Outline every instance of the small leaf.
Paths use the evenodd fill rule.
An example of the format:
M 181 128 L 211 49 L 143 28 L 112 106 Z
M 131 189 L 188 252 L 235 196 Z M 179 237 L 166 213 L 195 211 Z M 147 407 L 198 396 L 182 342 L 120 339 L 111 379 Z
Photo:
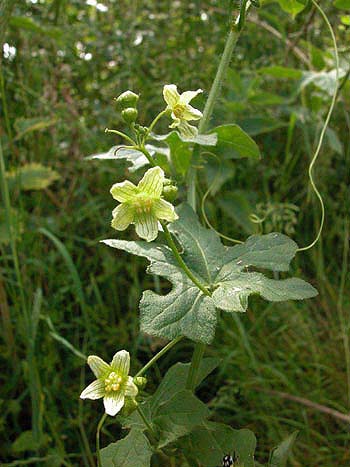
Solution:
M 297 80 L 302 78 L 302 74 L 303 74 L 302 70 L 275 65 L 276 66 L 265 67 L 258 69 L 258 73 L 276 78 Z
M 52 184 L 52 183 L 60 178 L 60 176 L 57 172 L 50 168 L 37 163 L 29 163 L 23 166 L 12 170 L 6 174 L 9 182 L 10 188 L 18 187 L 23 190 L 41 190 L 46 188 Z
M 149 467 L 150 465 L 151 459 L 153 452 L 150 444 L 146 436 L 140 431 L 136 429 L 132 429 L 128 435 L 118 442 L 109 444 L 107 447 L 101 450 L 101 455 L 102 467 Z
M 17 454 L 22 453 L 28 451 L 35 451 L 48 445 L 50 441 L 50 437 L 46 434 L 43 434 L 40 439 L 41 440 L 36 440 L 34 435 L 31 430 L 27 430 L 22 432 L 15 440 L 12 444 L 12 451 Z
M 57 123 L 57 119 L 52 119 L 39 117 L 37 118 L 31 118 L 27 119 L 21 118 L 22 119 L 17 119 L 14 125 L 15 128 L 17 132 L 17 136 L 13 139 L 16 141 L 20 139 L 29 133 L 45 129 Z
M 238 159 L 247 157 L 257 159 L 261 157 L 259 148 L 252 138 L 237 125 L 233 124 L 228 125 L 224 125 L 217 127 L 212 131 L 217 134 L 218 140 L 217 144 L 213 152 L 224 159 Z
M 298 0 L 277 0 L 282 9 L 288 13 L 289 13 L 294 17 L 299 13 L 304 10 L 306 5 L 304 2 L 302 3 Z
M 334 5 L 335 7 L 339 9 L 343 9 L 347 10 L 348 8 L 350 11 L 350 0 L 335 0 Z
M 269 464 L 269 467 L 286 467 L 288 458 L 293 445 L 295 441 L 299 431 L 295 431 L 288 437 L 283 441 L 273 450 Z

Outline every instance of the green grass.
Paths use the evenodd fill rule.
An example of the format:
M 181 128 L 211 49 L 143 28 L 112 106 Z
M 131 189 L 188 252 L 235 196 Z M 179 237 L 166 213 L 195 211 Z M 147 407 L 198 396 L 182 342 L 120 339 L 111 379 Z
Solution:
M 15 60 L 2 59 L 5 92 L 1 92 L 1 136 L 6 170 L 34 161 L 54 168 L 62 178 L 42 191 L 10 190 L 10 203 L 20 214 L 23 230 L 16 242 L 0 244 L 1 368 L 0 462 L 5 465 L 26 465 L 34 457 L 33 465 L 93 466 L 95 430 L 102 410 L 100 404 L 79 401 L 79 392 L 91 378 L 83 356 L 96 353 L 108 360 L 117 349 L 127 348 L 133 356 L 133 371 L 137 371 L 165 343 L 138 333 L 138 303 L 142 290 L 169 287 L 145 273 L 146 262 L 106 247 L 98 241 L 115 235 L 109 225 L 114 203 L 108 192 L 111 184 L 128 176 L 127 169 L 108 162 L 84 162 L 83 156 L 109 149 L 117 140 L 103 132 L 105 127 L 116 127 L 121 124 L 112 99 L 127 87 L 142 93 L 141 119 L 155 114 L 161 104 L 162 84 L 176 81 L 181 89 L 201 87 L 208 91 L 227 31 L 226 2 L 180 2 L 178 8 L 165 2 L 146 1 L 142 7 L 111 4 L 106 15 L 81 3 L 59 1 L 26 5 L 18 2 L 13 15 L 21 18 L 30 10 L 33 21 L 43 29 L 11 20 L 5 39 L 18 48 Z M 348 424 L 315 408 L 282 397 L 273 390 L 307 399 L 348 415 L 350 408 L 349 312 L 350 308 L 348 264 L 349 215 L 347 205 L 350 143 L 349 122 L 350 93 L 348 84 L 342 90 L 331 126 L 343 146 L 338 152 L 326 141 L 316 171 L 317 182 L 324 196 L 327 216 L 322 241 L 312 250 L 298 255 L 292 268 L 319 289 L 320 295 L 314 300 L 296 304 L 268 305 L 258 298 L 252 301 L 247 315 L 222 315 L 215 343 L 207 351 L 223 359 L 222 365 L 201 387 L 200 396 L 211 405 L 215 418 L 237 427 L 250 427 L 258 437 L 257 460 L 266 462 L 269 450 L 294 430 L 300 431 L 290 464 L 295 467 L 346 467 L 350 465 Z M 296 90 L 294 82 L 261 76 L 256 69 L 278 63 L 303 68 L 291 52 L 286 56 L 285 45 L 252 23 L 241 38 L 224 91 L 213 123 L 236 121 L 242 124 L 247 116 L 273 117 L 285 125 L 278 130 L 255 135 L 264 157 L 261 162 L 230 161 L 235 174 L 205 206 L 214 226 L 227 235 L 244 239 L 248 234 L 215 202 L 238 188 L 253 202 L 293 203 L 301 208 L 294 237 L 301 247 L 311 242 L 317 231 L 320 210 L 308 186 L 307 167 L 328 102 L 316 88 L 309 88 L 291 102 L 271 105 L 257 103 L 262 90 L 289 98 Z M 259 18 L 293 39 L 307 18 L 307 13 L 293 21 L 273 5 L 261 11 Z M 153 390 L 170 364 L 190 360 L 193 345 L 185 340 L 159 362 L 150 373 L 149 390 Z M 316 17 L 306 38 L 319 49 L 317 60 L 329 60 L 330 42 L 320 20 Z M 57 119 L 56 125 L 20 136 L 21 119 Z M 114 440 L 122 433 L 117 422 L 107 424 L 102 437 L 103 445 Z M 94 57 L 91 61 L 81 60 L 75 45 L 79 40 Z M 336 28 L 340 45 L 348 44 L 349 31 Z M 329 8 L 329 14 L 337 27 L 341 12 Z M 145 31 L 141 45 L 133 45 L 139 30 Z M 15 219 L 5 204 L 8 225 Z M 26 443 L 23 433 L 32 429 L 32 439 Z M 209 21 L 199 19 L 202 10 L 208 14 Z M 307 47 L 301 42 L 297 45 L 307 54 Z M 199 192 L 207 190 L 203 182 Z

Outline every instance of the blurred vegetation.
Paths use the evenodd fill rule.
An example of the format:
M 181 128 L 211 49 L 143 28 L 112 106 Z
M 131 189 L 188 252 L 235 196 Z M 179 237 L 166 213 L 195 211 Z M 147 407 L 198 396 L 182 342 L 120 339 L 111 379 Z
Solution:
M 225 0 L 192 1 L 32 0 L 9 2 L 1 0 L 2 13 L 12 13 L 6 25 L 0 69 L 1 113 L 0 133 L 7 174 L 2 180 L 10 189 L 10 212 L 3 189 L 0 210 L 1 399 L 0 432 L 2 465 L 93 465 L 94 438 L 100 406 L 77 400 L 85 381 L 84 355 L 96 353 L 107 359 L 118 349 L 125 348 L 132 352 L 135 369 L 164 344 L 138 332 L 138 300 L 144 288 L 167 288 L 144 273 L 145 262 L 99 245 L 99 240 L 115 235 L 108 226 L 114 203 L 108 192 L 112 184 L 130 175 L 127 168 L 115 170 L 114 161 L 94 162 L 83 160 L 90 154 L 106 151 L 118 141 L 103 129 L 122 125 L 112 99 L 127 88 L 140 93 L 141 120 L 156 114 L 163 105 L 161 91 L 164 83 L 177 83 L 180 89 L 210 88 L 236 2 Z M 312 250 L 299 255 L 293 267 L 320 290 L 319 298 L 302 303 L 270 304 L 255 299 L 247 315 L 222 315 L 216 342 L 207 352 L 223 358 L 222 366 L 201 386 L 200 395 L 215 412 L 217 420 L 254 430 L 258 439 L 257 460 L 266 461 L 269 450 L 295 429 L 300 430 L 291 462 L 292 466 L 350 466 L 349 425 L 335 416 L 321 412 L 314 402 L 345 414 L 350 410 L 350 365 L 349 342 L 350 310 L 348 265 L 349 213 L 350 96 L 349 81 L 350 9 L 338 2 L 322 2 L 335 30 L 340 49 L 342 88 L 316 171 L 318 185 L 324 196 L 327 215 L 322 241 Z M 244 160 L 203 161 L 200 190 L 202 197 L 210 183 L 211 193 L 204 206 L 209 220 L 221 233 L 243 239 L 253 232 L 278 230 L 290 234 L 302 247 L 314 239 L 319 220 L 319 207 L 308 185 L 307 171 L 328 106 L 334 80 L 334 59 L 330 38 L 322 20 L 311 6 L 293 19 L 274 2 L 265 2 L 264 7 L 251 14 L 234 56 L 213 124 L 235 121 L 256 140 L 264 156 L 261 161 Z M 177 347 L 177 356 L 170 352 L 150 374 L 150 392 L 171 362 L 190 359 L 192 345 L 186 342 Z M 105 445 L 121 434 L 118 422 L 110 422 L 103 435 Z M 289 396 L 307 398 L 306 405 Z

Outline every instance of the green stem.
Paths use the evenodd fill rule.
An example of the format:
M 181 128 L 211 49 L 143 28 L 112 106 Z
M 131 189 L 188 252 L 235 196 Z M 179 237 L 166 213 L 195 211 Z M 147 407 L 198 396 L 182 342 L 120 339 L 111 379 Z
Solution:
M 215 104 L 218 98 L 223 81 L 225 78 L 233 52 L 241 33 L 244 22 L 238 17 L 232 26 L 226 41 L 225 47 L 207 100 L 204 109 L 202 118 L 199 124 L 199 133 L 203 133 L 207 128 L 214 109 Z M 192 155 L 192 161 L 188 175 L 188 191 L 187 200 L 192 207 L 196 212 L 196 191 L 197 169 L 199 162 L 200 150 L 198 145 L 196 145 Z M 187 380 L 187 387 L 193 391 L 195 389 L 199 367 L 205 350 L 205 345 L 199 342 L 195 347 Z M 249 0 L 244 6 L 244 17 L 251 4 Z
M 149 432 L 150 438 L 152 443 L 155 445 L 157 444 L 157 438 L 156 433 L 155 433 L 153 428 L 149 422 L 144 414 L 143 410 L 141 409 L 139 405 L 138 404 L 136 409 Z
M 220 90 L 230 62 L 232 54 L 241 32 L 237 27 L 233 27 L 228 35 L 224 50 L 219 64 L 215 78 L 211 87 L 209 95 L 205 105 L 202 118 L 199 124 L 199 133 L 203 133 L 207 128 L 216 102 L 219 96 Z M 196 210 L 196 188 L 197 168 L 199 161 L 199 148 L 197 145 L 193 152 L 193 157 L 191 166 L 189 170 L 188 181 L 188 201 L 194 210 Z
M 149 127 L 145 136 L 144 141 L 148 140 L 147 139 L 147 138 L 155 126 L 162 116 L 166 114 L 168 111 L 168 109 L 165 109 L 157 115 L 154 119 Z
M 156 361 L 160 358 L 166 353 L 175 345 L 181 340 L 183 339 L 183 336 L 179 336 L 171 341 L 152 358 L 142 369 L 138 371 L 138 373 L 134 376 L 137 377 L 142 376 L 148 369 L 154 365 Z
M 113 133 L 118 135 L 130 142 L 133 146 L 136 146 L 136 142 L 131 138 L 129 136 L 122 132 L 117 130 L 105 128 L 105 133 Z
M 156 167 L 157 165 L 154 160 L 150 153 L 147 150 L 144 145 L 139 145 L 141 146 L 137 146 L 136 150 L 137 149 L 143 153 L 145 155 L 149 162 L 151 166 Z
M 108 414 L 104 413 L 99 422 L 97 427 L 96 436 L 96 456 L 97 454 L 98 467 L 101 467 L 102 465 L 100 451 L 100 433 L 104 423 L 107 417 L 107 415 Z
M 211 296 L 211 294 L 199 280 L 195 277 L 182 258 L 172 237 L 165 223 L 162 223 L 163 230 L 168 244 L 172 251 L 178 263 L 181 268 L 193 283 L 207 296 Z
M 191 363 L 186 384 L 186 388 L 194 392 L 195 389 L 197 385 L 198 373 L 199 367 L 204 354 L 205 353 L 206 345 L 202 343 L 198 343 L 195 347 L 193 354 Z

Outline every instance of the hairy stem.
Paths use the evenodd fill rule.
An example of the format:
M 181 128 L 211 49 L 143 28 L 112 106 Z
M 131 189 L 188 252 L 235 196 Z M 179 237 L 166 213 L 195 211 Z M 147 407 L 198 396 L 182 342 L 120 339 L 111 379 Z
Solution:
M 198 373 L 199 368 L 200 364 L 205 352 L 206 346 L 206 345 L 202 343 L 199 343 L 195 346 L 190 367 L 186 384 L 186 388 L 194 392 L 195 389 L 197 385 Z
M 207 100 L 204 108 L 203 115 L 199 125 L 199 133 L 203 133 L 207 128 L 214 109 L 215 104 L 219 96 L 221 87 L 226 75 L 232 55 L 244 25 L 245 14 L 251 4 L 249 0 L 244 5 L 244 12 L 243 21 L 238 17 L 232 27 L 227 38 L 224 50 Z M 188 193 L 187 200 L 192 207 L 196 212 L 196 189 L 197 169 L 200 153 L 198 144 L 194 149 L 192 156 L 192 161 L 188 175 Z M 186 387 L 194 392 L 198 375 L 199 366 L 205 351 L 205 344 L 198 343 L 195 347 L 187 380 Z
M 236 45 L 241 32 L 237 27 L 233 26 L 228 36 L 222 56 L 207 100 L 204 109 L 202 118 L 199 124 L 199 133 L 203 133 L 207 128 L 214 109 L 215 104 L 218 98 L 222 84 L 227 72 L 233 51 Z M 196 188 L 197 168 L 199 160 L 199 147 L 197 146 L 193 150 L 192 162 L 188 176 L 188 201 L 194 210 L 196 210 Z

